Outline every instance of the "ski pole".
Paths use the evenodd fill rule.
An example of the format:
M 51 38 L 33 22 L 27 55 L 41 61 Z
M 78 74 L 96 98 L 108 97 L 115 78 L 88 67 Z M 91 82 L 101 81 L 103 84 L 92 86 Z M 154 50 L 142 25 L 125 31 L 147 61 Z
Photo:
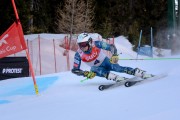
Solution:
M 79 82 L 83 82 L 90 79 L 87 78 L 82 80 Z
M 141 58 L 137 59 L 132 59 L 126 58 L 122 58 L 118 60 L 180 60 L 180 58 L 149 58 L 139 59 Z

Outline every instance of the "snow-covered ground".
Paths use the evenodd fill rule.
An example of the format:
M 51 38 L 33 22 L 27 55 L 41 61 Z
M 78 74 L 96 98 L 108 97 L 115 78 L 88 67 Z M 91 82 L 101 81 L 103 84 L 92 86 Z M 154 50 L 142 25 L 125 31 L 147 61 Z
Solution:
M 129 88 L 123 86 L 103 91 L 98 91 L 98 86 L 102 84 L 106 84 L 113 83 L 113 81 L 109 81 L 104 78 L 96 77 L 92 80 L 88 80 L 82 83 L 79 81 L 85 79 L 84 77 L 77 76 L 71 73 L 70 71 L 38 76 L 36 78 L 39 89 L 39 95 L 35 95 L 32 78 L 29 77 L 25 78 L 19 78 L 0 81 L 0 119 L 3 120 L 122 120 L 180 120 L 179 112 L 180 114 L 180 93 L 179 95 L 180 87 L 180 73 L 179 75 L 180 67 L 180 62 L 177 58 L 172 60 L 122 60 L 118 63 L 123 66 L 138 67 L 147 71 L 148 72 L 153 74 L 168 73 L 167 77 L 162 79 L 142 84 L 137 85 Z M 136 53 L 131 50 L 131 44 L 127 41 L 120 42 L 118 38 L 114 40 L 120 54 L 120 58 L 132 58 L 136 57 Z M 126 74 L 116 73 L 122 76 L 129 77 L 133 77 Z M 82 69 L 90 69 L 86 66 L 82 65 Z M 175 58 L 173 57 L 179 58 L 180 56 L 176 55 L 177 56 L 167 56 Z M 142 58 L 144 56 L 138 56 Z

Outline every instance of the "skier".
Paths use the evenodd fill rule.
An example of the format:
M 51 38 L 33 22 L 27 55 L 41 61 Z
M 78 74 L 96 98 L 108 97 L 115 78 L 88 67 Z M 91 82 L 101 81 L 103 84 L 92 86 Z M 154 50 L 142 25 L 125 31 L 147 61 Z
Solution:
M 77 43 L 79 47 L 79 48 L 75 54 L 74 59 L 74 63 L 73 67 L 72 72 L 73 73 L 77 75 L 86 77 L 89 79 L 91 79 L 95 77 L 95 76 L 104 77 L 108 80 L 112 80 L 116 82 L 118 82 L 126 80 L 128 78 L 122 77 L 111 72 L 112 71 L 123 73 L 125 73 L 143 78 L 144 79 L 151 77 L 153 76 L 151 74 L 147 74 L 145 71 L 138 68 L 132 69 L 134 68 L 128 67 L 124 67 L 119 65 L 118 62 L 119 58 L 118 56 L 116 47 L 114 45 L 105 43 L 106 42 L 98 41 L 93 41 L 91 37 L 86 33 L 82 33 L 78 35 L 77 39 Z M 82 61 L 88 64 L 91 68 L 91 70 L 89 71 L 84 71 L 80 69 L 81 64 L 81 60 Z M 105 55 L 101 49 L 109 51 L 112 53 L 112 57 L 110 59 Z

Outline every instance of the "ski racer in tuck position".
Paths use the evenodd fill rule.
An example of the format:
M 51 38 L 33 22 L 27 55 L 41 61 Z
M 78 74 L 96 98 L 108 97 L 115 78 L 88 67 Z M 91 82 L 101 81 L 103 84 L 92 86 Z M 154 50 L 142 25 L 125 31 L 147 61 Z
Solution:
M 115 45 L 104 43 L 106 42 L 98 41 L 93 41 L 90 35 L 86 33 L 82 33 L 78 35 L 77 39 L 77 43 L 79 47 L 79 48 L 75 54 L 74 59 L 74 63 L 73 67 L 72 72 L 73 73 L 77 75 L 86 77 L 89 79 L 91 79 L 95 77 L 95 76 L 104 77 L 108 80 L 112 80 L 116 82 L 127 80 L 127 78 L 117 75 L 111 72 L 112 71 L 118 72 L 121 73 L 125 73 L 146 79 L 147 78 L 152 77 L 152 75 L 151 74 L 147 74 L 145 71 L 138 68 L 135 68 L 120 66 L 118 63 L 119 58 L 117 52 Z M 80 69 L 81 63 L 81 61 L 85 62 L 87 64 L 91 67 L 91 70 L 89 71 L 84 71 Z M 109 51 L 112 53 L 112 57 L 110 59 L 103 53 L 102 49 L 105 50 Z

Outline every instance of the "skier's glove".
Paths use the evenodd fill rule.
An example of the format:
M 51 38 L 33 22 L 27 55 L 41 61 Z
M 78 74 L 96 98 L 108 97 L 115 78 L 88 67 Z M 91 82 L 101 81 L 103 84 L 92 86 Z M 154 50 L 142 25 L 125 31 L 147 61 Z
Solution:
M 110 57 L 110 62 L 113 64 L 117 64 L 119 59 L 119 56 L 117 54 L 113 54 L 111 58 Z
M 86 78 L 91 79 L 95 77 L 96 75 L 97 74 L 91 71 L 84 71 L 84 77 L 88 77 Z

